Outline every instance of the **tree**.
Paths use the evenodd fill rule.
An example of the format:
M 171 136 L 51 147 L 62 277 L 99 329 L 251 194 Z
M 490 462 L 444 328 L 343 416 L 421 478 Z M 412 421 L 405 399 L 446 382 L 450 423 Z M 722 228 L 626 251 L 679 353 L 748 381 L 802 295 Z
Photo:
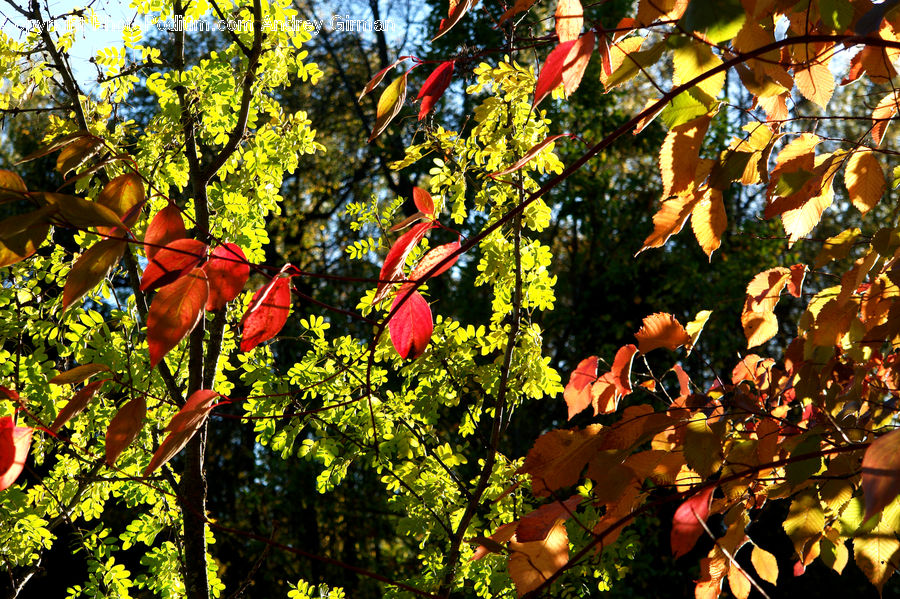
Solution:
M 136 592 L 197 598 L 221 594 L 213 539 L 232 534 L 383 583 L 382 593 L 397 595 L 538 595 L 560 580 L 563 594 L 577 594 L 587 577 L 616 578 L 615 560 L 628 559 L 633 533 L 622 530 L 640 516 L 674 506 L 670 541 L 675 558 L 688 554 L 704 535 L 715 543 L 701 563 L 696 596 L 717 597 L 726 578 L 736 597 L 777 581 L 783 567 L 750 529 L 787 503 L 782 526 L 792 544 L 796 576 L 818 560 L 841 573 L 851 557 L 878 589 L 893 572 L 897 507 L 894 359 L 897 240 L 893 228 L 863 223 L 823 240 L 808 238 L 844 181 L 846 206 L 871 214 L 886 191 L 887 126 L 898 112 L 892 61 L 899 45 L 892 2 L 728 2 L 713 14 L 697 2 L 642 2 L 612 30 L 600 24 L 600 8 L 563 0 L 554 9 L 554 34 L 522 20 L 535 3 L 521 2 L 500 14 L 497 48 L 447 59 L 400 58 L 376 75 L 364 91 L 378 97 L 370 144 L 402 125 L 412 67 L 429 71 L 417 93 L 422 122 L 462 70 L 469 69 L 473 119 L 457 132 L 428 121 L 392 168 L 431 163 L 426 185 L 349 204 L 346 212 L 359 236 L 346 253 L 363 264 L 376 259 L 381 271 L 357 304 L 328 304 L 303 290 L 311 277 L 347 277 L 266 261 L 267 221 L 278 211 L 284 175 L 299 167 L 302 155 L 321 151 L 305 113 L 285 111 L 278 92 L 292 77 L 315 82 L 322 74 L 299 50 L 310 32 L 273 26 L 295 16 L 289 4 L 247 5 L 154 4 L 153 16 L 181 20 L 217 17 L 251 25 L 224 33 L 221 45 L 193 59 L 185 53 L 185 31 L 174 30 L 170 54 L 141 44 L 135 29 L 125 33 L 132 54 L 100 53 L 104 81 L 86 96 L 66 62 L 71 36 L 36 27 L 23 44 L 4 37 L 7 76 L 2 109 L 14 114 L 28 96 L 47 110 L 45 144 L 31 158 L 53 156 L 65 189 L 48 192 L 46 180 L 2 170 L 2 199 L 13 214 L 0 222 L 5 417 L 0 423 L 5 557 L 12 595 L 25 589 L 64 529 L 85 558 L 84 580 L 69 587 L 71 596 L 125 596 Z M 689 218 L 701 250 L 715 266 L 730 218 L 725 203 L 781 221 L 786 246 L 822 248 L 812 264 L 777 262 L 751 279 L 737 311 L 749 348 L 763 346 L 774 358 L 745 354 L 733 369 L 659 356 L 661 348 L 701 356 L 708 304 L 692 306 L 687 320 L 650 306 L 634 341 L 610 353 L 603 369 L 594 355 L 572 365 L 564 396 L 570 420 L 589 407 L 603 423 L 548 431 L 521 457 L 506 432 L 525 407 L 564 391 L 545 351 L 541 314 L 554 308 L 553 237 L 541 236 L 555 218 L 552 190 L 578 188 L 578 172 L 627 133 L 646 134 L 654 117 L 665 125 L 659 155 L 662 201 L 634 251 L 665 253 Z M 397 518 L 396 537 L 377 544 L 388 570 L 310 551 L 275 528 L 237 529 L 222 525 L 206 504 L 209 427 L 252 427 L 256 452 L 318 463 L 317 491 L 380 479 L 385 505 Z M 544 108 L 577 91 L 590 62 L 606 90 L 638 81 L 617 127 L 601 131 L 567 167 L 553 151 L 564 142 Z M 440 283 L 475 265 L 471 284 L 485 291 L 480 321 L 457 321 Z M 862 90 L 851 115 L 827 112 L 835 86 L 831 56 L 854 47 L 845 82 Z M 155 97 L 152 117 L 138 130 L 117 111 L 138 85 Z M 785 289 L 798 300 L 798 334 L 779 351 L 779 298 Z M 473 18 L 470 2 L 453 4 L 435 35 L 442 37 Z M 14 7 L 22 17 L 46 23 L 41 6 Z M 250 482 L 243 493 L 278 494 L 278 485 Z M 535 48 L 543 56 L 537 76 L 523 63 Z M 622 157 L 622 172 L 646 167 L 648 159 Z M 315 592 L 299 580 L 290 595 L 303 598 Z M 721 514 L 726 532 L 717 537 L 710 521 Z M 332 538 L 316 547 L 358 541 Z M 753 104 L 727 101 L 748 93 Z M 417 212 L 404 220 L 404 202 Z

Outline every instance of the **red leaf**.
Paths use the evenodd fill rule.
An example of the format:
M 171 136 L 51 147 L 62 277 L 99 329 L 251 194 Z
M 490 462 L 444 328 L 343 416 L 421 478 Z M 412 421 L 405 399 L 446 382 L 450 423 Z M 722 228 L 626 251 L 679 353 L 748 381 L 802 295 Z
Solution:
M 880 512 L 900 494 L 900 430 L 895 430 L 877 438 L 865 452 L 862 463 L 862 485 L 865 502 L 865 520 Z
M 361 102 L 364 97 L 378 86 L 384 78 L 387 73 L 398 65 L 403 59 L 401 59 L 383 68 L 368 82 L 358 98 L 358 102 Z
M 190 440 L 203 423 L 214 405 L 215 399 L 220 396 L 214 391 L 202 389 L 192 393 L 178 413 L 173 416 L 165 430 L 169 433 L 155 453 L 150 462 L 143 472 L 143 476 L 147 476 L 166 463 L 180 451 Z
M 441 97 L 448 87 L 451 82 L 455 61 L 449 61 L 441 64 L 429 75 L 418 95 L 417 99 L 422 101 L 418 117 L 419 122 L 432 110 L 437 100 Z
M 576 40 L 561 43 L 548 54 L 537 80 L 533 107 L 537 106 L 544 98 L 560 85 L 564 85 L 566 95 L 570 95 L 577 89 L 592 54 L 595 42 L 595 35 L 591 31 Z
M 434 205 L 432 197 L 428 191 L 417 186 L 413 188 L 413 200 L 415 205 L 421 213 L 429 217 L 432 217 L 434 212 Z
M 564 398 L 568 408 L 568 418 L 569 420 L 577 414 L 591 405 L 591 385 L 597 378 L 597 372 L 598 360 L 597 356 L 590 356 L 580 362 L 574 372 L 570 375 L 570 379 L 564 390 Z
M 147 321 L 147 338 L 149 349 L 151 368 L 155 367 L 169 351 L 191 332 L 200 321 L 209 293 L 209 284 L 205 273 L 200 268 L 195 268 L 184 276 L 160 289 L 150 305 Z
M 623 396 L 630 394 L 632 391 L 630 380 L 630 375 L 632 362 L 635 355 L 639 351 L 637 347 L 631 343 L 619 349 L 615 357 L 611 372 L 617 393 Z
M 691 497 L 680 505 L 674 516 L 671 534 L 671 545 L 674 558 L 687 554 L 694 546 L 704 531 L 701 522 L 705 522 L 708 517 L 711 499 L 715 487 L 711 486 Z
M 545 148 L 558 139 L 562 137 L 570 137 L 570 134 L 558 134 L 549 137 L 540 142 L 527 151 L 523 157 L 507 168 L 500 171 L 495 172 L 488 175 L 490 177 L 497 177 L 512 173 L 521 168 L 529 162 Z
M 460 248 L 460 242 L 458 241 L 438 246 L 428 251 L 422 258 L 410 274 L 409 279 L 413 281 L 417 281 L 421 279 L 433 268 L 447 260 L 441 267 L 429 276 L 434 277 L 439 275 L 446 271 L 455 264 L 458 259 L 458 255 L 453 256 L 453 258 L 448 260 L 446 259 Z
M 145 254 L 149 261 L 160 248 L 178 239 L 185 239 L 187 235 L 182 215 L 175 204 L 169 204 L 155 215 L 148 226 L 144 238 L 144 244 Z
M 290 312 L 291 306 L 290 277 L 278 275 L 256 293 L 252 299 L 247 311 L 244 315 L 242 321 L 243 330 L 240 348 L 242 352 L 247 352 L 278 334 L 286 322 Z
M 414 247 L 424 236 L 427 231 L 433 227 L 433 223 L 429 221 L 417 224 L 397 239 L 391 247 L 380 272 L 378 286 L 373 302 L 377 303 L 390 293 L 392 282 L 401 278 L 403 266 L 407 257 Z
M 250 268 L 244 253 L 238 245 L 231 243 L 226 243 L 213 251 L 209 260 L 203 267 L 210 284 L 210 292 L 205 308 L 209 311 L 219 310 L 238 296 L 249 278 Z
M 663 313 L 655 313 L 644 318 L 641 329 L 635 334 L 640 351 L 645 354 L 659 347 L 664 347 L 673 351 L 681 345 L 689 344 L 691 340 L 684 328 L 671 314 Z
M 28 455 L 33 429 L 29 427 L 16 427 L 12 416 L 0 417 L 0 491 L 5 490 L 13 484 L 21 473 Z
M 439 26 L 439 32 L 430 40 L 433 42 L 444 35 L 459 22 L 466 12 L 475 4 L 476 0 L 459 0 L 455 3 L 451 0 L 451 6 L 447 19 L 442 19 Z
M 199 264 L 206 254 L 207 246 L 198 240 L 188 239 L 176 239 L 154 253 L 143 274 L 141 282 L 140 289 L 146 291 L 156 289 L 171 283 Z
M 790 277 L 787 284 L 787 289 L 790 294 L 796 298 L 800 298 L 802 294 L 802 286 L 806 272 L 806 268 L 805 264 L 796 264 L 790 267 Z
M 54 433 L 58 432 L 68 421 L 82 412 L 87 406 L 90 400 L 99 388 L 107 379 L 96 381 L 85 386 L 73 395 L 69 401 L 61 410 L 49 428 Z
M 583 497 L 576 494 L 563 502 L 558 500 L 543 506 L 521 518 L 516 529 L 515 536 L 516 540 L 521 543 L 533 541 L 539 541 L 545 539 L 555 524 L 560 520 L 566 520 L 575 512 Z
M 141 431 L 146 413 L 146 399 L 142 396 L 133 399 L 120 409 L 108 426 L 105 443 L 106 463 L 112 467 L 120 455 L 135 439 Z
M 411 291 L 405 286 L 400 289 L 392 305 L 392 311 L 396 310 L 389 322 L 389 330 L 391 341 L 401 358 L 408 359 L 414 359 L 420 356 L 425 350 L 430 340 L 433 329 L 433 322 L 431 310 L 427 302 L 418 291 Z

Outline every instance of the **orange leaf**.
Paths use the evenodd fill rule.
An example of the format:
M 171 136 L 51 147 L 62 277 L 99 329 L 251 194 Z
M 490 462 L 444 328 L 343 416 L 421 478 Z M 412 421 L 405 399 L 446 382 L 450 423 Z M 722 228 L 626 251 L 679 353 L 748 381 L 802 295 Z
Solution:
M 277 275 L 266 285 L 255 293 L 241 322 L 243 328 L 240 348 L 241 352 L 247 352 L 278 334 L 285 324 L 290 313 L 291 305 L 290 277 Z
M 520 519 L 515 534 L 515 540 L 521 543 L 533 541 L 539 541 L 545 539 L 557 522 L 566 520 L 575 512 L 583 497 L 577 494 L 564 501 L 557 500 L 549 504 L 543 505 Z
M 835 88 L 835 80 L 827 63 L 817 61 L 810 64 L 805 68 L 794 68 L 794 80 L 800 93 L 806 98 L 824 109 L 831 98 Z
M 883 170 L 873 151 L 856 151 L 848 158 L 844 179 L 850 199 L 854 206 L 864 214 L 873 208 L 881 198 L 885 190 L 886 184 Z
M 440 24 L 438 33 L 430 40 L 433 42 L 444 35 L 459 22 L 464 15 L 476 4 L 477 0 L 460 0 L 454 4 L 452 0 L 447 19 L 442 19 Z
M 641 329 L 635 334 L 641 353 L 645 354 L 657 348 L 664 347 L 673 351 L 683 345 L 691 343 L 690 337 L 682 325 L 669 313 L 655 313 L 644 318 Z
M 594 49 L 595 39 L 593 32 L 589 32 L 579 38 L 561 43 L 548 54 L 537 78 L 533 107 L 538 106 L 543 99 L 562 84 L 567 96 L 577 90 Z
M 154 298 L 150 306 L 147 318 L 147 338 L 149 349 L 151 368 L 155 367 L 163 358 L 170 351 L 196 327 L 203 315 L 203 310 L 209 296 L 209 283 L 206 275 L 200 268 L 195 268 L 176 281 L 163 287 Z
M 413 188 L 413 202 L 420 212 L 429 217 L 434 217 L 434 203 L 431 194 L 426 190 L 417 186 Z
M 699 200 L 695 194 L 686 194 L 664 200 L 661 207 L 653 217 L 654 230 L 644 241 L 643 245 L 636 255 L 650 248 L 662 247 L 671 236 L 681 231 L 687 219 L 692 213 Z
M 74 264 L 67 277 L 63 292 L 62 309 L 64 310 L 82 298 L 99 283 L 104 280 L 123 255 L 127 246 L 127 242 L 116 239 L 106 239 L 96 243 L 79 257 Z
M 679 506 L 673 518 L 670 540 L 673 555 L 676 559 L 688 553 L 694 546 L 704 531 L 703 524 L 708 518 L 712 494 L 716 487 L 710 486 L 693 495 Z
M 33 431 L 30 427 L 17 427 L 12 416 L 6 416 L 0 419 L 0 491 L 7 489 L 14 483 L 21 473 L 27 459 Z
M 564 390 L 564 398 L 568 408 L 568 419 L 570 419 L 585 409 L 591 404 L 591 385 L 597 378 L 598 357 L 591 356 L 582 360 L 570 376 L 570 379 Z
M 579 37 L 583 24 L 583 9 L 579 0 L 558 0 L 555 13 L 556 25 L 556 32 L 560 42 L 564 42 L 574 40 Z
M 728 577 L 729 587 L 736 599 L 748 599 L 752 587 L 749 579 L 745 572 L 733 562 L 731 561 L 728 572 Z
M 666 136 L 659 157 L 659 162 L 664 188 L 664 196 L 668 197 L 690 189 L 695 183 L 695 173 L 700 160 L 699 151 L 711 120 L 711 115 L 703 115 L 686 123 L 673 127 Z
M 98 198 L 97 203 L 108 208 L 121 219 L 126 226 L 130 227 L 136 222 L 145 198 L 143 182 L 138 174 L 131 172 L 117 177 L 105 185 Z M 107 235 L 115 233 L 113 228 L 100 227 L 97 232 Z
M 715 553 L 715 557 L 708 557 L 700 559 L 700 577 L 696 584 L 694 595 L 695 599 L 717 599 L 721 592 L 722 583 L 727 571 L 727 562 L 725 557 L 719 551 Z
M 0 267 L 12 265 L 34 254 L 37 249 L 47 236 L 50 228 L 49 218 L 57 209 L 53 206 L 48 206 L 37 210 L 23 214 L 10 217 L 0 221 Z
M 516 0 L 513 6 L 506 10 L 500 18 L 497 25 L 500 25 L 513 16 L 519 13 L 527 11 L 535 4 L 536 0 Z
M 711 259 L 711 255 L 721 245 L 721 238 L 726 228 L 727 222 L 726 214 L 721 190 L 709 188 L 704 191 L 701 200 L 696 203 L 691 214 L 691 225 L 696 238 L 704 252 Z
M 517 596 L 520 597 L 539 586 L 568 562 L 568 536 L 564 525 L 560 521 L 550 531 L 546 538 L 540 541 L 521 543 L 514 541 L 510 543 L 509 573 L 516 587 Z
M 165 430 L 169 433 L 155 453 L 143 473 L 145 477 L 163 465 L 183 449 L 201 426 L 207 417 L 219 395 L 214 391 L 202 389 L 192 393 L 178 413 L 174 415 Z
M 802 294 L 802 286 L 805 278 L 806 270 L 806 264 L 795 264 L 790 267 L 790 277 L 787 283 L 787 289 L 790 294 L 796 298 L 800 298 Z
M 862 463 L 862 485 L 865 502 L 865 520 L 880 512 L 900 494 L 900 430 L 895 430 L 877 438 L 868 448 L 864 455 Z
M 775 267 L 756 274 L 748 285 L 746 291 L 748 295 L 746 309 L 755 312 L 769 312 L 773 311 L 779 299 L 781 293 L 791 276 L 791 271 L 783 267 Z
M 73 395 L 73 396 L 61 410 L 49 428 L 54 433 L 58 432 L 69 420 L 82 412 L 87 406 L 90 400 L 106 380 L 101 380 L 86 385 Z
M 105 444 L 106 464 L 112 467 L 121 454 L 136 438 L 141 431 L 146 413 L 146 400 L 142 395 L 130 401 L 120 409 L 111 421 L 107 429 Z
M 155 254 L 163 247 L 176 240 L 186 238 L 187 234 L 181 213 L 174 204 L 169 204 L 154 216 L 147 228 L 144 239 L 145 256 L 151 261 Z
M 634 356 L 638 353 L 638 348 L 631 343 L 620 348 L 616 354 L 611 371 L 611 375 L 618 394 L 622 396 L 629 395 L 632 391 L 630 380 L 631 367 Z
M 873 126 L 872 124 L 871 134 L 876 146 L 880 146 L 887 128 L 893 118 L 897 115 L 898 109 L 898 101 L 900 101 L 900 92 L 895 92 L 890 93 L 881 99 L 872 114 Z
M 590 392 L 591 404 L 594 408 L 594 415 L 607 414 L 617 411 L 619 395 L 611 372 L 607 372 L 596 380 L 591 386 Z

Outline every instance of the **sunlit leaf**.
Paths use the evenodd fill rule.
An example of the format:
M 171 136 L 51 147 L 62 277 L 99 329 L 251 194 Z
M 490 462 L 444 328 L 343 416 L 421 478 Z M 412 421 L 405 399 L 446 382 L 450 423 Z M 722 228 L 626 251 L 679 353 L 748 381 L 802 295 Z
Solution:
M 145 269 L 141 280 L 140 289 L 146 291 L 156 289 L 166 285 L 176 280 L 189 271 L 195 268 L 206 256 L 207 246 L 198 240 L 188 239 L 176 239 L 157 251 L 150 260 Z
M 583 9 L 579 0 L 557 0 L 557 5 L 555 13 L 556 27 L 557 36 L 560 42 L 564 42 L 574 40 L 578 38 L 581 32 L 583 25 Z
M 693 495 L 679 506 L 673 518 L 670 540 L 673 555 L 676 559 L 688 553 L 694 546 L 704 532 L 703 523 L 707 521 L 714 486 L 710 486 Z
M 147 339 L 149 350 L 151 368 L 156 366 L 166 354 L 170 351 L 196 327 L 203 315 L 203 310 L 209 296 L 209 283 L 206 275 L 200 268 L 194 268 L 174 282 L 164 286 L 158 291 L 149 308 L 147 319 Z
M 187 237 L 184 221 L 180 211 L 174 204 L 169 204 L 154 216 L 147 228 L 144 239 L 145 254 L 149 261 L 159 250 L 173 241 Z
M 515 584 L 518 598 L 526 593 L 537 588 L 568 561 L 568 538 L 565 526 L 561 523 L 557 523 L 543 540 L 523 543 L 511 542 L 509 547 L 510 555 L 508 566 L 510 576 Z
M 443 264 L 434 272 L 429 276 L 434 277 L 439 275 L 446 271 L 454 265 L 458 259 L 459 255 L 453 255 L 456 251 L 460 249 L 460 243 L 457 239 L 457 241 L 434 247 L 425 254 L 409 275 L 410 281 L 418 281 L 424 277 L 434 268 L 443 262 Z
M 368 144 L 373 141 L 385 130 L 388 125 L 401 110 L 405 101 L 407 88 L 407 77 L 408 73 L 404 73 L 403 75 L 392 82 L 384 91 L 380 97 L 377 105 L 376 114 L 376 120 L 371 134 L 368 140 Z
M 215 248 L 211 254 L 209 260 L 201 267 L 208 277 L 210 289 L 205 309 L 209 311 L 221 310 L 230 301 L 236 298 L 243 289 L 249 277 L 250 267 L 246 260 L 245 254 L 239 246 L 233 243 L 226 243 Z
M 0 417 L 0 491 L 5 490 L 15 483 L 22 471 L 27 460 L 29 450 L 32 437 L 33 429 L 29 427 L 16 426 L 12 416 Z
M 89 402 L 96 392 L 107 380 L 101 380 L 90 383 L 75 393 L 72 397 L 60 411 L 49 428 L 53 433 L 57 432 L 70 420 L 82 412 L 87 406 Z
M 258 345 L 272 338 L 280 332 L 286 322 L 291 310 L 291 302 L 290 277 L 277 275 L 266 285 L 255 293 L 241 322 L 243 327 L 240 348 L 242 352 L 250 351 Z
M 378 287 L 373 302 L 378 302 L 388 295 L 392 288 L 392 282 L 402 278 L 402 270 L 407 257 L 412 250 L 424 236 L 427 231 L 433 227 L 433 223 L 429 221 L 418 224 L 398 238 L 391 247 L 386 257 L 379 275 Z
M 536 85 L 533 106 L 535 107 L 556 88 L 562 85 L 567 96 L 573 93 L 579 86 L 594 49 L 595 39 L 593 32 L 588 33 L 576 39 L 561 43 L 549 53 L 539 73 Z
M 128 242 L 115 239 L 106 239 L 96 243 L 79 257 L 74 264 L 67 277 L 63 292 L 62 310 L 64 310 L 79 300 L 106 278 L 124 254 Z
M 74 367 L 51 378 L 48 382 L 55 385 L 78 384 L 86 380 L 95 374 L 102 372 L 106 372 L 111 371 L 109 367 L 103 364 L 93 363 L 89 363 Z
M 641 329 L 635 334 L 640 351 L 645 354 L 655 349 L 663 347 L 672 351 L 683 345 L 690 343 L 692 339 L 675 317 L 666 313 L 654 313 L 644 318 Z
M 758 576 L 762 579 L 772 584 L 777 584 L 778 572 L 779 572 L 777 560 L 773 554 L 757 546 L 754 546 L 751 555 L 751 562 Z
M 420 110 L 418 116 L 418 120 L 422 121 L 432 109 L 437 101 L 444 93 L 451 82 L 455 61 L 448 61 L 439 65 L 426 80 L 417 96 L 417 100 L 421 100 Z
M 131 400 L 118 410 L 108 426 L 105 439 L 105 453 L 107 465 L 113 466 L 121 454 L 137 437 L 143 426 L 143 421 L 146 414 L 146 400 L 142 395 Z
M 184 406 L 173 416 L 165 430 L 169 433 L 154 454 L 150 462 L 143 472 L 143 476 L 147 476 L 166 463 L 184 448 L 206 419 L 219 395 L 213 391 L 202 389 L 193 393 L 187 400 Z
M 416 291 L 410 285 L 401 287 L 392 305 L 391 309 L 394 313 L 388 324 L 391 341 L 401 358 L 406 359 L 414 359 L 418 357 L 424 352 L 430 341 L 433 328 L 433 318 L 429 305 L 422 295 Z
M 884 172 L 873 151 L 855 151 L 848 159 L 844 177 L 850 199 L 855 207 L 865 214 L 877 204 L 884 193 L 886 186 Z
M 570 137 L 570 134 L 558 134 L 548 137 L 531 148 L 517 161 L 505 169 L 489 174 L 488 177 L 497 177 L 506 175 L 516 171 L 524 166 L 540 153 L 544 149 L 561 137 Z
M 568 419 L 570 419 L 591 405 L 591 386 L 597 378 L 598 357 L 591 356 L 582 360 L 572 373 L 564 391 L 564 399 L 568 407 Z

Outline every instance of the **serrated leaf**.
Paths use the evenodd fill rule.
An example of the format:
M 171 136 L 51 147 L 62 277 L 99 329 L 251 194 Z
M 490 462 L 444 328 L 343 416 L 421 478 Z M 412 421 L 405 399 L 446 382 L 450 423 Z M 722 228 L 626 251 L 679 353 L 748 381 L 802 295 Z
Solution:
M 747 311 L 742 314 L 741 320 L 745 336 L 748 342 L 747 348 L 749 349 L 760 345 L 772 338 L 778 333 L 778 325 L 776 315 L 772 312 L 759 312 Z
M 568 536 L 564 525 L 560 522 L 551 529 L 546 538 L 540 541 L 521 543 L 513 541 L 509 545 L 510 555 L 508 565 L 509 573 L 516 587 L 517 596 L 521 597 L 525 594 L 535 589 L 567 563 L 568 559 Z
M 404 285 L 397 294 L 391 309 L 393 313 L 388 324 L 391 341 L 401 358 L 406 359 L 415 359 L 423 353 L 429 344 L 433 330 L 433 317 L 429 306 L 427 302 L 418 291 L 414 291 L 412 285 Z
M 695 177 L 700 158 L 699 153 L 705 135 L 711 121 L 711 115 L 706 115 L 689 122 L 671 129 L 664 140 L 659 157 L 659 165 L 663 182 L 663 194 L 667 197 L 686 191 L 696 184 Z
M 150 462 L 143 472 L 143 476 L 147 476 L 166 463 L 184 448 L 206 419 L 219 395 L 213 391 L 202 389 L 193 393 L 187 400 L 184 406 L 173 416 L 165 430 L 169 433 L 154 454 Z
M 720 190 L 707 187 L 699 201 L 695 204 L 691 214 L 691 226 L 698 243 L 710 260 L 713 252 L 721 245 L 721 238 L 727 226 L 727 220 L 723 198 Z
M 146 414 L 146 400 L 142 395 L 131 400 L 121 408 L 113 418 L 108 426 L 105 439 L 106 465 L 113 466 L 121 454 L 137 437 L 143 426 L 143 421 Z
M 247 352 L 278 334 L 284 326 L 291 311 L 290 277 L 278 275 L 254 295 L 247 310 L 242 319 L 242 337 L 240 347 L 241 352 Z
M 654 231 L 645 239 L 641 248 L 636 255 L 650 248 L 662 247 L 671 236 L 680 232 L 700 198 L 694 194 L 684 194 L 663 201 L 661 207 L 653 217 Z
M 174 282 L 164 286 L 158 291 L 149 308 L 147 319 L 147 339 L 149 350 L 151 368 L 155 367 L 163 358 L 170 351 L 196 327 L 203 315 L 203 309 L 209 296 L 209 284 L 205 273 L 200 268 L 194 268 Z
M 630 80 L 643 70 L 657 63 L 662 56 L 665 49 L 665 43 L 661 42 L 646 50 L 631 49 L 640 47 L 641 38 L 626 38 L 617 46 L 622 46 L 624 55 L 618 67 L 615 67 L 616 61 L 616 52 L 612 53 L 614 70 L 608 77 L 600 77 L 607 91 Z
M 572 373 L 564 391 L 564 399 L 568 409 L 568 420 L 591 405 L 592 397 L 591 386 L 597 378 L 598 357 L 591 356 L 582 360 Z
M 865 502 L 865 520 L 880 512 L 900 494 L 900 430 L 895 430 L 877 438 L 868 448 L 864 455 L 862 463 L 862 485 Z
M 826 63 L 814 61 L 805 68 L 794 67 L 794 81 L 801 94 L 807 99 L 824 109 L 831 98 L 835 88 L 834 76 Z
M 634 356 L 639 352 L 638 348 L 631 343 L 620 348 L 616 354 L 611 371 L 612 379 L 618 395 L 623 396 L 630 394 L 632 390 L 630 379 L 631 368 Z
M 557 36 L 560 42 L 565 42 L 577 39 L 581 33 L 584 19 L 582 6 L 579 0 L 557 0 L 557 5 L 555 13 L 556 29 Z
M 667 313 L 654 313 L 644 318 L 639 332 L 635 334 L 641 353 L 645 354 L 655 349 L 663 347 L 672 351 L 683 345 L 690 343 L 690 338 L 684 328 L 675 317 Z
M 886 185 L 885 176 L 881 166 L 873 151 L 856 151 L 849 158 L 846 165 L 844 180 L 847 187 L 849 198 L 855 207 L 865 214 L 876 205 L 884 193 Z
M 818 269 L 832 261 L 841 259 L 847 256 L 847 255 L 861 234 L 861 230 L 857 227 L 847 229 L 838 234 L 827 239 L 823 244 L 823 246 L 816 258 L 814 264 L 814 268 Z
M 738 34 L 747 18 L 747 14 L 740 0 L 718 0 L 714 8 L 703 2 L 691 2 L 688 6 L 680 25 L 686 30 L 701 33 L 712 43 L 724 42 L 733 38 Z
M 224 308 L 226 304 L 236 298 L 243 289 L 249 277 L 250 267 L 246 260 L 246 256 L 240 247 L 233 243 L 226 243 L 215 248 L 211 254 L 210 258 L 202 267 L 208 278 L 210 289 L 205 309 L 209 311 L 215 311 Z
M 762 579 L 774 585 L 777 584 L 778 572 L 779 572 L 777 560 L 773 554 L 757 546 L 754 546 L 751 555 L 751 562 L 758 576 Z
M 63 292 L 62 309 L 65 310 L 83 297 L 107 277 L 109 273 L 122 257 L 127 246 L 127 242 L 116 239 L 107 239 L 98 242 L 82 254 L 75 262 L 67 277 Z

